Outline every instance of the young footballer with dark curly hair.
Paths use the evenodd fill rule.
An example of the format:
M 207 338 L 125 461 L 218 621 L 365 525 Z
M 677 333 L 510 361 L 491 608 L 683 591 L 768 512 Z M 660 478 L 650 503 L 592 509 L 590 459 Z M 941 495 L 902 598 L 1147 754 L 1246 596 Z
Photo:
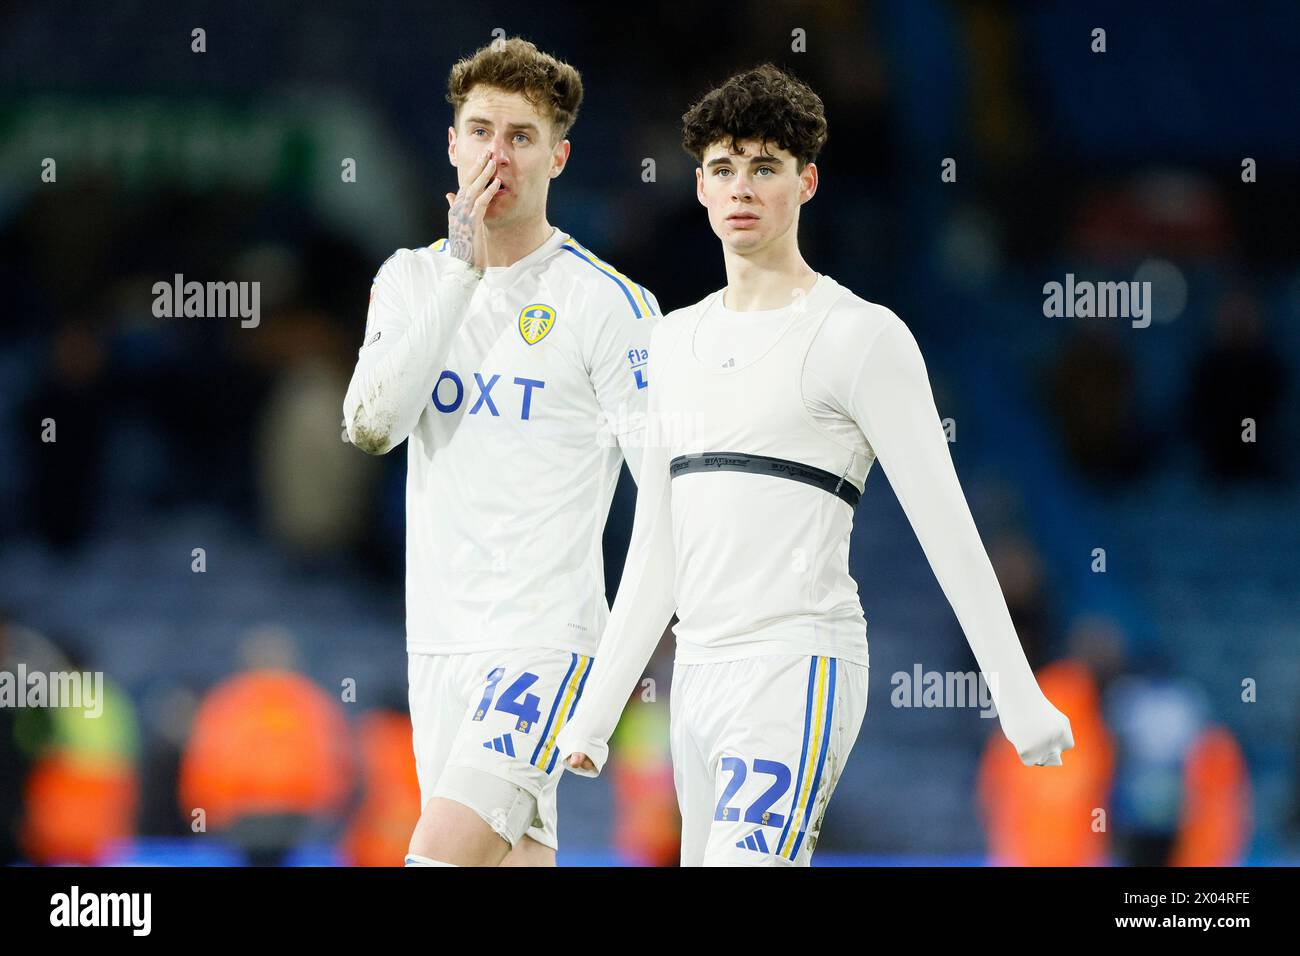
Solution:
M 889 309 L 861 298 L 805 261 L 796 242 L 800 211 L 819 189 L 817 157 L 827 137 L 822 101 L 807 85 L 769 64 L 732 77 L 685 114 L 683 144 L 696 161 L 696 193 L 722 246 L 727 284 L 698 303 L 666 315 L 651 332 L 648 430 L 628 560 L 595 668 L 577 715 L 560 734 L 559 749 L 571 770 L 593 777 L 605 763 L 609 735 L 674 609 L 679 618 L 671 699 L 671 750 L 682 816 L 682 864 L 809 865 L 831 794 L 865 717 L 869 665 L 865 618 L 847 562 L 854 509 L 873 461 L 880 460 L 992 690 L 1003 731 L 1026 765 L 1058 765 L 1073 742 L 1069 720 L 1044 697 L 1024 655 L 1000 588 L 956 476 L 920 351 L 908 327 Z

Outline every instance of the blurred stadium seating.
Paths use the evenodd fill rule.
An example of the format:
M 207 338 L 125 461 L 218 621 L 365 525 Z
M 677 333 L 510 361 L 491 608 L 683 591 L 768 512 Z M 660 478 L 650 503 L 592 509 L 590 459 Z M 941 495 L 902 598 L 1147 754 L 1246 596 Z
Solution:
M 0 668 L 22 659 L 34 634 L 123 690 L 141 730 L 134 837 L 105 843 L 93 857 L 106 864 L 241 864 L 250 858 L 223 834 L 195 834 L 177 786 L 191 719 L 210 689 L 272 651 L 330 695 L 355 682 L 342 710 L 355 733 L 365 713 L 404 713 L 406 688 L 402 598 L 404 450 L 375 462 L 338 441 L 339 404 L 360 336 L 370 275 L 395 247 L 427 245 L 444 230 L 446 70 L 503 25 L 576 64 L 587 85 L 569 172 L 553 188 L 550 220 L 648 284 L 667 312 L 723 283 L 714 239 L 697 204 L 675 124 L 693 96 L 731 69 L 769 59 L 794 69 L 823 93 L 831 125 L 819 196 L 805 209 L 801 242 L 812 266 L 899 313 L 921 342 L 942 415 L 956 422 L 955 463 L 1035 666 L 1069 658 L 1089 665 L 1104 695 L 1125 675 L 1172 682 L 1241 748 L 1249 774 L 1244 850 L 1226 862 L 1269 864 L 1300 860 L 1300 491 L 1297 487 L 1295 378 L 1300 365 L 1300 129 L 1284 90 L 1300 88 L 1300 10 L 1280 1 L 1231 10 L 1201 1 L 1138 17 L 1123 3 L 1016 7 L 908 2 L 779 4 L 720 49 L 690 14 L 662 12 L 651 35 L 612 9 L 596 23 L 578 6 L 506 3 L 447 10 L 407 1 L 361 11 L 338 3 L 276 9 L 215 4 L 64 10 L 19 0 L 0 14 L 0 272 L 9 305 L 0 315 Z M 974 670 L 975 662 L 883 473 L 875 469 L 857 513 L 851 562 L 868 618 L 873 675 L 866 721 L 825 823 L 816 865 L 986 864 L 993 858 L 974 788 L 985 744 L 999 727 L 970 709 L 890 707 L 891 673 Z M 1042 285 L 1071 273 L 1115 280 L 1154 277 L 1158 308 L 1150 328 L 1044 318 Z M 56 739 L 0 709 L 0 863 L 34 859 L 20 784 Z M 263 281 L 263 321 L 155 319 L 148 289 L 174 275 Z M 561 864 L 617 863 L 614 788 L 607 776 L 563 782 Z M 1273 374 L 1278 387 L 1259 393 L 1259 448 L 1241 474 L 1213 478 L 1199 398 L 1219 403 Z M 1234 379 L 1196 378 L 1224 310 L 1242 290 L 1258 307 L 1261 341 Z M 343 832 L 363 800 L 358 776 L 346 807 L 318 823 L 280 863 L 350 863 Z M 615 593 L 635 492 L 624 473 L 607 530 L 607 580 Z M 1118 424 L 1087 439 L 1117 450 L 1078 460 L 1079 428 L 1096 424 L 1106 397 L 1118 401 Z M 1117 716 L 1117 793 L 1138 757 Z M 1111 50 L 1089 54 L 1089 30 L 1107 25 Z M 341 156 L 358 158 L 358 183 L 338 183 Z M 808 29 L 810 53 L 789 52 L 791 28 Z M 46 416 L 58 420 L 58 448 L 38 440 Z M 58 157 L 58 184 L 39 181 L 43 157 Z M 940 161 L 958 157 L 958 183 L 940 183 Z M 209 52 L 189 53 L 192 27 L 207 29 Z M 1259 162 L 1259 182 L 1240 181 L 1244 156 Z M 627 36 L 640 35 L 655 55 L 631 56 Z M 1115 835 L 1137 825 L 1116 803 Z M 656 181 L 641 180 L 644 157 L 657 160 Z M 1243 679 L 1257 683 L 1258 701 L 1243 703 Z M 1094 572 L 1094 548 L 1106 549 L 1106 573 Z M 1133 862 L 1119 842 L 1110 862 Z

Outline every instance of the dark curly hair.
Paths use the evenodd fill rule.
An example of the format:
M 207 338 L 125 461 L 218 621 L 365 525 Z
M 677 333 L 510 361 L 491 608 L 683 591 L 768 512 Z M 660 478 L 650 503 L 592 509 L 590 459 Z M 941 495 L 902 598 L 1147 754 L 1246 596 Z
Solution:
M 583 96 L 583 86 L 579 72 L 572 66 L 540 51 L 536 45 L 518 36 L 503 40 L 497 40 L 454 64 L 449 74 L 447 100 L 454 110 L 454 122 L 458 122 L 461 108 L 475 86 L 484 85 L 523 95 L 530 104 L 551 116 L 557 142 L 565 138 L 575 122 Z
M 827 139 L 827 127 L 822 100 L 810 87 L 792 75 L 768 63 L 735 75 L 702 97 L 683 116 L 683 147 L 699 164 L 709 146 L 729 138 L 731 149 L 735 148 L 738 140 L 759 139 L 765 144 L 772 142 L 796 156 L 799 170 L 815 161 Z

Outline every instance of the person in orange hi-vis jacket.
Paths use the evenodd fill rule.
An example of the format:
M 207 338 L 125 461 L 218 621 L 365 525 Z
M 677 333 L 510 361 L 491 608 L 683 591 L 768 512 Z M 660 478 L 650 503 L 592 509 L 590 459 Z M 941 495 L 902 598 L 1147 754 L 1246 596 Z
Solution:
M 182 759 L 179 792 L 181 809 L 192 822 L 200 809 L 207 829 L 220 830 L 251 820 L 281 818 L 287 821 L 328 818 L 340 811 L 352 787 L 351 737 L 340 704 L 307 678 L 286 670 L 260 670 L 237 674 L 213 688 L 198 709 Z
M 1240 865 L 1249 838 L 1252 800 L 1247 765 L 1234 737 L 1226 728 L 1212 726 L 1205 729 L 1193 745 L 1184 770 L 1184 796 L 1179 831 L 1168 864 L 1175 866 L 1231 866 Z
M 420 816 L 420 794 L 411 739 L 412 729 L 408 715 L 391 710 L 376 710 L 362 716 L 358 729 L 359 750 L 363 766 L 363 794 L 361 804 L 352 818 L 343 846 L 349 861 L 358 866 L 402 866 L 411 833 Z
M 1068 658 L 1045 667 L 1037 674 L 1043 693 L 1069 715 L 1075 739 L 1074 759 L 1050 773 L 1037 773 L 1022 764 L 1016 753 L 997 735 L 990 736 L 978 772 L 977 792 L 988 835 L 990 861 L 995 865 L 1038 866 L 1088 866 L 1105 864 L 1110 843 L 1104 817 L 1096 811 L 1104 811 L 1113 776 L 1113 744 L 1102 717 L 1098 689 L 1086 666 Z

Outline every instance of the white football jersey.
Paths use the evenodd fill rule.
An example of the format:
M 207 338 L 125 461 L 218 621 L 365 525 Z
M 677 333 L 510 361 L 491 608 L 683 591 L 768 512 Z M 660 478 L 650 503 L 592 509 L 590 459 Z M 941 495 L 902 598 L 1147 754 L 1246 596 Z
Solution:
M 1026 763 L 1060 762 L 1060 752 L 1073 745 L 1067 719 L 1042 695 L 1020 645 L 1004 598 L 959 483 L 919 348 L 905 324 L 890 310 L 860 298 L 824 274 L 809 291 L 781 310 L 739 314 L 725 308 L 723 289 L 664 318 L 654 329 L 646 449 L 629 552 L 615 606 L 581 707 L 560 735 L 560 754 L 585 753 L 599 772 L 608 752 L 608 739 L 666 624 L 676 609 L 676 663 L 691 666 L 777 655 L 835 658 L 868 667 L 866 622 L 847 560 L 854 508 L 874 461 L 880 460 L 990 686 L 1004 731 Z M 724 335 L 699 335 L 721 321 Z
M 385 451 L 407 437 L 407 649 L 427 653 L 455 653 L 519 647 L 550 647 L 592 656 L 608 616 L 602 557 L 602 533 L 623 457 L 637 478 L 645 403 L 651 324 L 660 312 L 650 293 L 558 229 L 539 248 L 509 267 L 488 267 L 482 279 L 447 253 L 445 239 L 419 250 L 401 249 L 382 266 L 374 281 L 364 343 L 343 410 L 350 437 L 368 450 Z
M 847 563 L 853 514 L 873 457 L 865 443 L 851 444 L 819 427 L 804 405 L 803 378 L 810 348 L 831 311 L 852 294 L 824 275 L 808 294 L 787 309 L 775 338 L 753 356 L 725 366 L 702 360 L 693 343 L 698 326 L 722 305 L 720 292 L 666 320 L 662 361 L 655 361 L 662 379 L 656 399 L 662 434 L 669 461 L 675 575 L 677 662 L 699 663 L 770 654 L 824 655 L 869 665 L 864 613 Z

